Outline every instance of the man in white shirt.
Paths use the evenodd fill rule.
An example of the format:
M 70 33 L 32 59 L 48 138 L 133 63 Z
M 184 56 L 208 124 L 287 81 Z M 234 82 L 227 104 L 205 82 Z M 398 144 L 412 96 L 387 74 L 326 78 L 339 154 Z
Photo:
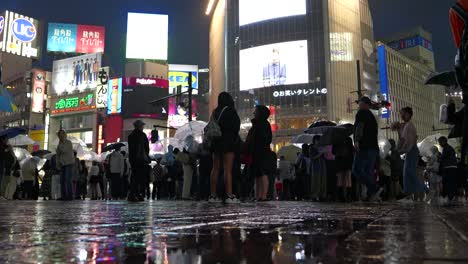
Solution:
M 120 149 L 117 149 L 109 155 L 109 168 L 111 175 L 111 195 L 113 199 L 118 199 L 123 198 L 122 189 L 122 180 L 124 172 L 125 161 L 123 156 L 120 151 Z

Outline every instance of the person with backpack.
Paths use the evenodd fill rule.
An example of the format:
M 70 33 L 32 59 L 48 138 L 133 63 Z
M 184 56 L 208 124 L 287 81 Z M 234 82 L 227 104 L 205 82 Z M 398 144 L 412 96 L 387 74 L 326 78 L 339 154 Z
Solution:
M 226 199 L 226 203 L 239 203 L 239 201 L 233 193 L 232 183 L 233 169 L 235 154 L 240 148 L 239 134 L 240 128 L 240 119 L 235 108 L 234 100 L 228 92 L 221 92 L 218 97 L 218 105 L 211 115 L 211 120 L 207 127 L 208 128 L 205 134 L 204 143 L 207 144 L 213 156 L 213 165 L 210 177 L 210 188 L 211 194 L 208 202 L 221 202 L 217 195 L 217 190 L 218 178 L 220 173 L 221 167 L 223 167 L 224 173 Z M 215 136 L 207 136 L 209 135 L 217 135 Z

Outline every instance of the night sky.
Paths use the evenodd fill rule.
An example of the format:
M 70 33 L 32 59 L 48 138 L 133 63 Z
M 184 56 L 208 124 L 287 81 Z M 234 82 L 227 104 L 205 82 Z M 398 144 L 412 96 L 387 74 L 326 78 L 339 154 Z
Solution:
M 207 0 L 81 0 L 77 1 L 67 0 L 0 0 L 0 10 L 6 9 L 39 19 L 45 22 L 55 22 L 96 25 L 102 25 L 106 27 L 106 45 L 105 49 L 106 57 L 104 63 L 110 64 L 115 70 L 114 75 L 122 74 L 125 52 L 126 12 L 158 13 L 169 14 L 169 63 L 190 64 L 199 64 L 201 68 L 208 66 L 208 42 L 209 20 L 204 14 Z M 433 33 L 433 42 L 438 70 L 447 70 L 451 68 L 455 52 L 448 22 L 448 9 L 456 0 L 369 0 L 373 14 L 376 40 L 387 37 L 393 33 L 403 31 L 421 25 L 427 30 Z M 52 57 L 44 56 L 36 65 L 51 70 Z M 46 43 L 43 46 L 45 52 Z

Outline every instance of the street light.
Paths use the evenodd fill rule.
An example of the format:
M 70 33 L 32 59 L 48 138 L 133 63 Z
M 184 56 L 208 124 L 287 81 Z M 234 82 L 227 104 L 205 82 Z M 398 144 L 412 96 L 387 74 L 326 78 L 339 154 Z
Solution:
M 207 15 L 210 15 L 211 11 L 212 11 L 214 4 L 216 0 L 210 0 L 207 7 L 205 14 L 205 15 L 209 16 Z

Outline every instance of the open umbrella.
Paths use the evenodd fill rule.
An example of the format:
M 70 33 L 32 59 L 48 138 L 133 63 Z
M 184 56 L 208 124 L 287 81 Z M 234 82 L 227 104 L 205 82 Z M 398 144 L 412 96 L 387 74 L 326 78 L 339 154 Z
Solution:
M 452 86 L 457 85 L 456 75 L 454 71 L 449 71 L 451 72 L 444 72 L 432 74 L 428 77 L 425 83 L 427 85 L 440 85 L 448 87 Z
M 204 128 L 206 127 L 207 123 L 203 121 L 192 121 L 187 124 L 177 129 L 176 134 L 175 132 L 174 138 L 176 138 L 180 140 L 185 140 L 187 136 L 191 135 L 195 137 L 200 136 L 202 136 L 204 132 Z
M 334 122 L 327 120 L 320 120 L 313 123 L 313 124 L 308 127 L 310 128 L 325 127 L 332 126 L 336 126 L 338 125 Z
M 9 143 L 13 146 L 24 146 L 31 145 L 35 144 L 35 141 L 28 136 L 26 135 L 21 134 L 9 139 Z
M 47 160 L 50 160 L 57 154 L 53 153 L 48 153 L 50 154 L 46 154 L 43 156 L 41 157 Z
M 17 111 L 17 107 L 14 99 L 11 95 L 4 86 L 0 87 L 0 111 L 9 112 L 15 112 Z M 1 86 L 1 82 L 0 84 Z
M 353 134 L 354 126 L 351 124 L 342 124 L 344 125 L 336 126 L 326 126 L 314 127 L 310 128 L 305 131 L 308 134 L 326 135 L 328 133 L 334 134 L 335 133 L 340 134 L 338 135 L 344 134 L 348 134 L 348 136 L 352 134 Z
M 317 135 L 313 134 L 301 134 L 292 138 L 291 143 L 294 144 L 312 144 L 313 142 L 313 138 Z
M 434 146 L 438 146 L 438 140 L 441 136 L 446 136 L 439 133 L 437 134 L 431 135 L 425 138 L 420 142 L 417 145 L 421 154 L 421 156 L 426 157 L 431 156 L 431 148 Z M 452 146 L 455 150 L 456 149 L 460 146 L 460 142 L 456 139 L 448 139 L 448 144 Z
M 296 162 L 297 158 L 297 153 L 299 153 L 302 151 L 301 148 L 297 147 L 293 145 L 287 145 L 289 146 L 285 146 L 280 149 L 279 150 L 277 154 L 278 157 L 284 156 L 285 158 L 285 160 L 292 162 Z
M 51 151 L 45 150 L 38 150 L 31 153 L 32 156 L 43 157 L 46 155 L 51 153 Z
M 32 157 L 30 153 L 25 149 L 17 147 L 13 147 L 13 151 L 18 161 L 21 161 L 27 158 L 28 158 Z
M 14 128 L 8 128 L 0 132 L 0 137 L 6 136 L 9 139 L 13 138 L 21 134 L 23 134 L 27 131 L 25 129 L 17 127 L 12 127 Z
M 125 144 L 120 142 L 116 142 L 118 143 L 113 143 L 109 145 L 108 145 L 102 149 L 102 152 L 106 152 L 116 150 L 121 148 L 125 146 Z

